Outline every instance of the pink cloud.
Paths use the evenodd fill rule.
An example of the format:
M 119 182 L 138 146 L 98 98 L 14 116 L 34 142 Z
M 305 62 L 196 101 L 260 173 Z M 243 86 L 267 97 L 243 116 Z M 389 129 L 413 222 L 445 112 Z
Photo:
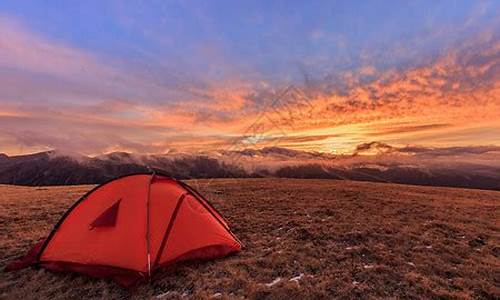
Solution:
M 15 68 L 30 72 L 47 74 L 61 76 L 67 76 L 102 77 L 100 76 L 112 77 L 117 75 L 115 71 L 105 66 L 95 57 L 87 53 L 60 42 L 48 39 L 30 32 L 21 25 L 11 19 L 0 16 L 0 65 L 12 68 Z

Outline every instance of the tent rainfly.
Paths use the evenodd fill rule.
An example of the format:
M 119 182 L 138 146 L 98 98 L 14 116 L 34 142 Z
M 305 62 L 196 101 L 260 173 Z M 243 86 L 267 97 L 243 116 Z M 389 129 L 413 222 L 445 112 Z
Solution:
M 241 250 L 241 243 L 230 230 L 227 223 L 216 209 L 199 193 L 187 184 L 164 175 L 158 174 L 139 173 L 120 177 L 98 186 L 79 199 L 62 217 L 47 237 L 39 242 L 24 256 L 12 262 L 6 267 L 6 271 L 17 270 L 33 265 L 60 272 L 77 272 L 100 278 L 111 278 L 121 284 L 127 286 L 145 280 L 149 280 L 156 271 L 179 261 L 219 258 Z

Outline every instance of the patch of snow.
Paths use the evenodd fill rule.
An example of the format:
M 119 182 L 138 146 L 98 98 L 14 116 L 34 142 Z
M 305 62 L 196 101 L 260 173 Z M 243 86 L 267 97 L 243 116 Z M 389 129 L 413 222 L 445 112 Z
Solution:
M 298 283 L 300 279 L 302 279 L 304 275 L 304 274 L 301 273 L 299 276 L 296 276 L 290 279 L 289 281 L 293 281 Z
M 162 299 L 166 297 L 170 294 L 171 294 L 171 291 L 167 291 L 167 292 L 160 294 L 155 297 L 157 299 Z
M 344 249 L 346 250 L 354 250 L 358 249 L 358 246 L 349 246 Z
M 364 265 L 363 268 L 366 269 L 371 269 L 375 266 L 371 265 Z
M 268 287 L 271 287 L 281 282 L 282 278 L 281 280 L 281 277 L 277 277 L 275 280 L 270 283 L 268 283 L 264 284 Z

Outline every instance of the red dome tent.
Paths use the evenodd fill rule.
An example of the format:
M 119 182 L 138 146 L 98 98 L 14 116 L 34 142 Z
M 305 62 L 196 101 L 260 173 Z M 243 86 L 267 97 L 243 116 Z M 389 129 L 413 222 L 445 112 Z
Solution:
M 122 284 L 128 285 L 143 279 L 149 279 L 156 270 L 180 261 L 195 259 L 211 259 L 225 256 L 241 249 L 241 244 L 230 230 L 227 223 L 209 202 L 195 190 L 186 184 L 163 175 L 142 173 L 121 177 L 98 186 L 79 199 L 61 218 L 48 237 L 36 245 L 25 257 L 10 264 L 5 270 L 15 270 L 31 265 L 37 265 L 55 271 L 84 273 L 96 277 L 110 277 Z

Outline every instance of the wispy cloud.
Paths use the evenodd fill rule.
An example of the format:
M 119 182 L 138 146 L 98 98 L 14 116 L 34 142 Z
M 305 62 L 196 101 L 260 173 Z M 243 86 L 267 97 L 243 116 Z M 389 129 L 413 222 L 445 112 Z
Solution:
M 484 139 L 484 133 L 500 130 L 500 42 L 496 32 L 486 32 L 454 49 L 449 49 L 422 64 L 399 68 L 380 69 L 370 62 L 351 70 L 337 72 L 328 76 L 305 76 L 303 82 L 292 81 L 296 88 L 292 92 L 282 93 L 290 82 L 270 82 L 256 73 L 251 76 L 238 76 L 238 68 L 228 65 L 222 75 L 211 77 L 206 74 L 193 74 L 192 78 L 173 75 L 169 68 L 153 68 L 95 54 L 32 32 L 10 18 L 0 17 L 0 139 L 0 151 L 11 153 L 27 152 L 56 148 L 91 154 L 119 150 L 154 153 L 175 149 L 192 151 L 227 148 L 233 143 L 241 143 L 242 147 L 284 146 L 291 148 L 321 151 L 355 152 L 358 144 L 373 140 L 399 145 L 444 143 L 457 146 L 500 143 L 500 137 Z M 207 57 L 217 57 L 217 66 L 224 65 L 224 57 L 207 50 Z M 311 32 L 311 39 L 325 39 L 324 33 Z

